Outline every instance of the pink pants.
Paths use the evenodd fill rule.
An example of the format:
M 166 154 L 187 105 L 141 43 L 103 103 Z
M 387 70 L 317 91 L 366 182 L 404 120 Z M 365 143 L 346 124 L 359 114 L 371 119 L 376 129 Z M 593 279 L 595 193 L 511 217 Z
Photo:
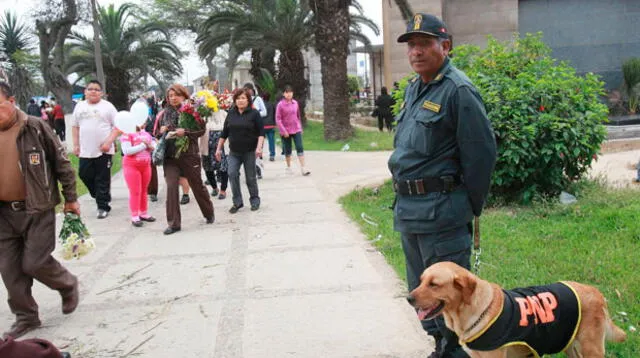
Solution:
M 123 163 L 123 167 L 124 177 L 128 186 L 130 195 L 129 198 L 129 204 L 132 220 L 139 220 L 139 216 L 147 216 L 148 205 L 147 196 L 147 189 L 151 179 L 151 171 L 150 162 L 145 160 L 142 161 L 138 160 L 134 157 L 129 157 L 125 156 Z

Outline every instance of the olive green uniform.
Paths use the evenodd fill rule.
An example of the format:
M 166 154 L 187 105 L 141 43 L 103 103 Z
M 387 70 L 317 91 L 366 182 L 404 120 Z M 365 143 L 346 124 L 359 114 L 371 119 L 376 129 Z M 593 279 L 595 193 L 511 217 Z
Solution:
M 394 229 L 400 232 L 407 265 L 407 279 L 410 292 L 419 285 L 421 273 L 435 262 L 452 261 L 468 269 L 471 250 L 470 224 L 474 216 L 480 216 L 489 189 L 491 176 L 496 159 L 496 144 L 494 135 L 481 98 L 476 89 L 466 75 L 457 69 L 446 59 L 432 82 L 423 83 L 419 75 L 407 85 L 403 107 L 396 118 L 398 123 L 394 143 L 394 151 L 388 162 L 397 193 L 394 209 Z M 433 321 L 423 321 L 423 327 L 430 334 L 443 336 L 450 346 L 457 346 L 457 337 L 445 327 L 441 317 Z

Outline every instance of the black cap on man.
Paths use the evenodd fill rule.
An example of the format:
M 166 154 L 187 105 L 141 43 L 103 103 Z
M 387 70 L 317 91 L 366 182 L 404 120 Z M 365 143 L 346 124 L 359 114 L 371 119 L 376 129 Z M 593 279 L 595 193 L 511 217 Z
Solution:
M 433 15 L 421 13 L 416 13 L 412 20 L 408 22 L 406 32 L 397 38 L 397 42 L 402 43 L 407 42 L 412 34 L 420 34 L 447 39 L 451 38 L 450 37 L 444 22 Z

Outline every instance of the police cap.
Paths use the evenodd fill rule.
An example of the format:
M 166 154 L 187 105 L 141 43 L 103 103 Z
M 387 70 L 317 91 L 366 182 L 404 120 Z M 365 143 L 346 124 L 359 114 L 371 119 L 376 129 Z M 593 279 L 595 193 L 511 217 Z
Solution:
M 414 34 L 420 34 L 447 39 L 449 39 L 449 35 L 447 31 L 446 26 L 443 21 L 442 21 L 435 16 L 428 14 L 418 13 L 414 15 L 412 20 L 408 22 L 406 32 L 397 38 L 397 42 L 402 43 L 407 42 L 410 36 Z

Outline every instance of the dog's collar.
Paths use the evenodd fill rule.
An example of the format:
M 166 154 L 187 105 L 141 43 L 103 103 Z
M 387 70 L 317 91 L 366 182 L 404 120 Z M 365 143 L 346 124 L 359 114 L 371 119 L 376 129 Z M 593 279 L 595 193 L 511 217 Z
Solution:
M 482 312 L 477 320 L 468 328 L 464 331 L 464 335 L 468 333 L 476 327 L 486 315 L 489 311 L 489 309 L 491 306 L 492 305 L 488 305 L 486 309 Z

